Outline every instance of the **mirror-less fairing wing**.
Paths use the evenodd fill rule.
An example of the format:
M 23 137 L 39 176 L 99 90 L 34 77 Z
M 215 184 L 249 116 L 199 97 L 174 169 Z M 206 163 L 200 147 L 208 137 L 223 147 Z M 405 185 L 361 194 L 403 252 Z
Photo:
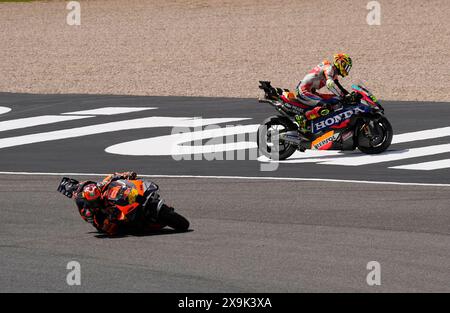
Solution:
M 57 189 L 57 191 L 61 193 L 65 196 L 72 199 L 74 191 L 78 188 L 79 182 L 79 181 L 67 177 L 63 177 Z

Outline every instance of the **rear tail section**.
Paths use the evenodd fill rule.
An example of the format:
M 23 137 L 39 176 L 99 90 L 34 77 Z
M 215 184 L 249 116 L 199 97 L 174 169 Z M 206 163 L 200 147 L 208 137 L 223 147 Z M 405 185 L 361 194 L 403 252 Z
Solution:
M 259 84 L 259 88 L 263 90 L 265 94 L 265 99 L 274 100 L 278 100 L 283 93 L 284 91 L 288 91 L 289 90 L 279 88 L 275 88 L 271 86 L 271 82 L 269 81 L 259 81 L 260 85 Z
M 78 188 L 79 184 L 79 181 L 67 177 L 63 177 L 59 185 L 58 186 L 57 191 L 61 193 L 65 196 L 72 199 L 74 191 Z

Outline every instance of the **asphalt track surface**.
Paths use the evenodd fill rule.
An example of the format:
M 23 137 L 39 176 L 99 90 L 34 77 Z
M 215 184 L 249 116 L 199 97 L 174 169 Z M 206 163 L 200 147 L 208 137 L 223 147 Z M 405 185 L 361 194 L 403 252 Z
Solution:
M 358 291 L 377 292 L 450 291 L 450 187 L 350 183 L 323 181 L 299 181 L 205 178 L 153 178 L 161 187 L 164 198 L 191 221 L 191 231 L 186 233 L 166 233 L 104 238 L 80 219 L 73 203 L 55 191 L 61 175 L 3 175 L 0 184 L 2 216 L 0 227 L 0 292 L 43 291 L 83 292 L 92 291 L 202 292 L 273 292 Z M 0 149 L 0 172 L 101 173 L 132 168 L 143 174 L 268 176 L 277 177 L 323 178 L 447 184 L 450 170 L 419 171 L 390 169 L 383 163 L 355 167 L 333 166 L 314 164 L 281 164 L 277 172 L 259 172 L 259 161 L 176 161 L 166 156 L 123 156 L 104 153 L 104 148 L 118 143 L 136 139 L 136 130 L 23 145 Z M 88 119 L 3 131 L 0 139 L 152 115 L 164 116 L 249 117 L 254 119 L 241 123 L 257 123 L 273 113 L 271 109 L 247 99 L 176 98 L 69 95 L 36 95 L 0 94 L 0 105 L 12 108 L 11 112 L 0 115 L 0 121 L 113 106 L 153 106 L 158 110 L 130 113 L 125 116 L 102 116 Z M 450 105 L 443 103 L 400 103 L 386 103 L 387 114 L 398 133 L 408 132 L 448 126 Z M 81 263 L 82 285 L 71 287 L 66 284 L 67 263 L 74 260 Z M 369 287 L 366 283 L 368 261 L 377 261 L 381 264 L 382 286 Z M 446 143 L 447 137 L 396 145 L 393 149 L 399 149 Z M 140 130 L 137 139 L 170 134 L 170 128 Z M 448 153 L 419 158 L 421 162 L 449 158 Z M 78 179 L 95 178 L 79 175 Z M 426 113 L 423 120 L 419 122 L 419 116 Z M 87 162 L 88 157 L 98 162 Z
M 132 113 L 109 115 L 98 115 L 94 117 L 22 128 L 0 127 L 0 157 L 1 171 L 97 173 L 107 173 L 120 169 L 128 169 L 131 165 L 138 173 L 170 175 L 212 175 L 290 177 L 406 182 L 423 183 L 449 183 L 450 168 L 430 171 L 417 171 L 389 168 L 407 164 L 450 159 L 450 147 L 441 152 L 416 158 L 356 166 L 339 166 L 318 164 L 314 162 L 300 163 L 283 163 L 274 171 L 261 171 L 261 163 L 254 160 L 217 160 L 211 162 L 200 156 L 201 160 L 194 160 L 182 162 L 174 160 L 171 156 L 133 156 L 105 153 L 106 148 L 124 142 L 171 134 L 172 127 L 141 128 L 128 130 L 116 131 L 107 123 L 125 121 L 132 127 L 136 120 L 153 116 L 183 118 L 228 118 L 241 119 L 235 122 L 222 123 L 218 126 L 257 124 L 277 112 L 267 104 L 261 104 L 252 99 L 112 96 L 86 95 L 32 95 L 0 93 L 0 106 L 8 107 L 13 110 L 0 116 L 0 122 L 46 115 L 60 116 L 64 113 L 106 107 L 157 107 L 158 109 Z M 449 127 L 450 103 L 385 102 L 387 116 L 393 125 L 395 134 L 401 134 L 425 130 Z M 21 136 L 32 135 L 39 137 L 44 133 L 57 131 L 68 128 L 72 135 L 77 137 L 9 147 L 2 147 L 5 142 L 9 145 L 13 142 L 19 141 Z M 390 150 L 391 155 L 406 149 L 449 144 L 450 133 L 446 136 L 395 144 Z M 96 129 L 106 132 L 87 136 L 79 136 L 80 127 L 96 125 L 105 125 Z M 361 153 L 357 151 L 341 156 L 360 157 Z

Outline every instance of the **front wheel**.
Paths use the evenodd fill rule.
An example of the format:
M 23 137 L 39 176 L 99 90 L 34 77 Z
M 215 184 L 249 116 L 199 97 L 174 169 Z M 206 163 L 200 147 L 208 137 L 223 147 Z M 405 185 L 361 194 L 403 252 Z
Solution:
M 358 149 L 364 153 L 369 154 L 377 154 L 381 153 L 385 151 L 390 147 L 393 137 L 393 131 L 392 126 L 388 120 L 384 117 L 377 120 L 372 120 L 369 122 L 361 123 L 357 129 L 357 135 Z
M 158 222 L 159 222 L 168 226 L 178 231 L 187 231 L 189 228 L 190 224 L 188 220 L 179 214 L 175 212 L 173 208 L 168 206 L 164 204 L 161 208 L 159 213 L 158 216 Z
M 285 141 L 279 140 L 277 148 L 272 140 L 274 135 L 283 133 L 290 130 L 294 127 L 284 120 L 280 118 L 270 118 L 263 124 L 258 128 L 257 137 L 257 143 L 259 150 L 262 154 L 271 160 L 275 153 L 278 153 L 278 160 L 284 160 L 290 157 L 297 149 L 297 147 Z

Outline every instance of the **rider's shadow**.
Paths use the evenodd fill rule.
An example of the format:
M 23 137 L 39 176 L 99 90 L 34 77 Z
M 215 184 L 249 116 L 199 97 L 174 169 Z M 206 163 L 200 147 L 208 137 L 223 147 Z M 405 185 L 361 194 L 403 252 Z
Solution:
M 96 231 L 88 232 L 92 234 L 96 233 L 95 237 L 99 239 L 115 239 L 129 237 L 144 237 L 151 236 L 170 235 L 193 232 L 195 230 L 191 229 L 185 231 L 181 231 L 167 228 L 168 229 L 164 228 L 163 229 L 155 231 L 156 230 L 147 230 L 139 231 L 131 232 L 133 231 L 124 232 L 114 235 L 109 235 L 101 233 L 95 232 Z

